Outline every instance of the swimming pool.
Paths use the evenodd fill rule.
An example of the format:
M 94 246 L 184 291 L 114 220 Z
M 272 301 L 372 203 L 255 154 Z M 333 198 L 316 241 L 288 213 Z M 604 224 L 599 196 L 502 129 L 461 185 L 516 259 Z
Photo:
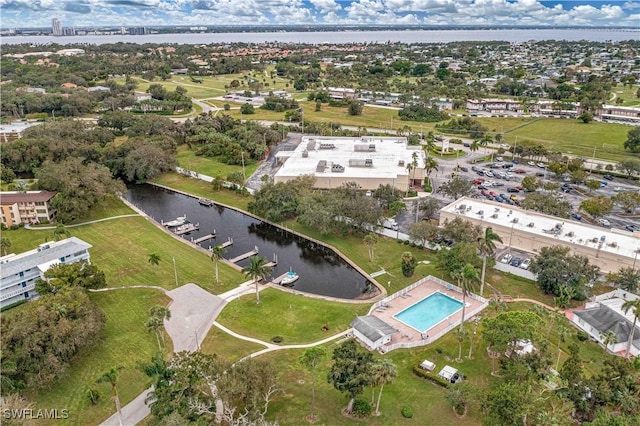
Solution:
M 427 331 L 431 328 L 462 308 L 463 303 L 439 292 L 436 292 L 408 307 L 393 316 L 394 318 L 422 333 Z

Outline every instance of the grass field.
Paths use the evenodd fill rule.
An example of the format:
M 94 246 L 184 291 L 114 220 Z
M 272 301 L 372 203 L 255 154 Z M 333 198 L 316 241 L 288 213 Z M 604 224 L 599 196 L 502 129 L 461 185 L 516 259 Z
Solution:
M 181 242 L 162 231 L 142 217 L 129 217 L 69 229 L 71 234 L 94 246 L 90 249 L 91 262 L 105 272 L 108 287 L 144 284 L 160 286 L 169 289 L 176 288 L 172 259 L 176 259 L 179 284 L 194 283 L 213 293 L 221 293 L 230 289 L 245 281 L 243 274 L 222 263 L 219 264 L 220 284 L 215 284 L 214 265 L 209 256 Z M 12 251 L 19 252 L 34 248 L 46 239 L 51 239 L 52 231 L 36 231 L 21 229 L 13 231 L 5 231 L 3 235 L 12 241 Z M 161 261 L 156 267 L 148 262 L 148 256 L 152 253 L 159 254 Z
M 214 177 L 222 177 L 224 180 L 232 172 L 242 171 L 242 166 L 234 165 L 229 165 L 221 162 L 216 159 L 195 155 L 195 152 L 186 145 L 181 145 L 178 148 L 176 157 L 180 167 L 196 171 L 202 174 Z M 245 176 L 250 177 L 259 165 L 256 161 L 245 165 Z
M 268 342 L 275 336 L 283 337 L 281 345 L 308 343 L 323 339 L 331 335 L 348 329 L 351 321 L 358 315 L 363 315 L 368 312 L 369 304 L 357 304 L 333 302 L 296 295 L 274 289 L 270 288 L 260 291 L 260 304 L 256 304 L 255 294 L 247 295 L 226 306 L 218 318 L 218 322 L 236 332 Z M 329 324 L 330 329 L 329 333 L 323 332 L 322 328 L 325 323 Z
M 250 342 L 236 338 L 222 331 L 218 328 L 213 326 L 202 343 L 201 350 L 203 353 L 216 354 L 221 358 L 229 362 L 235 362 L 247 355 L 265 348 L 263 345 Z
M 67 376 L 49 388 L 36 393 L 27 394 L 28 398 L 39 408 L 67 408 L 71 414 L 67 424 L 82 425 L 99 423 L 115 412 L 115 406 L 111 399 L 111 389 L 107 383 L 95 384 L 96 380 L 111 368 L 120 366 L 124 367 L 118 376 L 117 389 L 123 406 L 149 386 L 153 382 L 138 367 L 138 362 L 147 362 L 158 349 L 155 336 L 148 332 L 144 324 L 149 308 L 156 305 L 167 305 L 170 300 L 159 291 L 148 289 L 128 289 L 91 294 L 91 299 L 96 302 L 107 318 L 102 341 L 77 355 L 72 364 Z M 92 407 L 84 394 L 90 384 L 101 393 L 100 403 Z M 167 339 L 167 353 L 171 348 L 171 340 Z
M 630 127 L 619 124 L 593 122 L 586 124 L 574 120 L 543 118 L 504 134 L 503 139 L 512 146 L 518 137 L 518 141 L 527 140 L 543 144 L 548 150 L 569 153 L 587 158 L 592 158 L 595 148 L 595 158 L 619 161 L 634 155 L 624 150 L 623 145 Z
M 618 85 L 612 89 L 612 94 L 615 94 L 615 99 L 610 101 L 609 104 L 617 104 L 617 99 L 623 99 L 621 106 L 640 106 L 640 99 L 637 95 L 637 91 L 639 90 L 640 86 L 637 85 L 629 87 L 629 86 Z

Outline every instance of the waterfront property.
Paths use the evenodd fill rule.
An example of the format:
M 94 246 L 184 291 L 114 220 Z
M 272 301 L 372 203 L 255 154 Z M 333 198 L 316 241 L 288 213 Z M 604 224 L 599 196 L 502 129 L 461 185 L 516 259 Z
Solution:
M 49 222 L 54 218 L 55 212 L 51 207 L 49 202 L 57 193 L 46 191 L 29 191 L 25 192 L 9 191 L 0 193 L 0 221 L 9 228 L 14 225 L 22 224 L 36 224 L 44 221 Z
M 399 348 L 408 348 L 426 345 L 433 342 L 459 325 L 462 319 L 462 292 L 460 288 L 433 276 L 428 276 L 374 304 L 371 309 L 368 316 L 358 318 L 352 322 L 355 337 L 369 348 L 383 353 Z M 470 294 L 466 296 L 465 322 L 471 319 L 488 306 L 488 300 L 474 294 Z
M 71 237 L 60 241 L 43 243 L 35 249 L 18 254 L 9 254 L 0 258 L 0 307 L 4 307 L 26 299 L 36 298 L 35 286 L 36 280 L 44 277 L 44 273 L 52 266 L 61 263 L 72 263 L 83 260 L 89 261 L 90 256 L 88 250 L 91 245 L 76 237 Z
M 610 229 L 547 215 L 491 201 L 483 201 L 465 197 L 457 200 L 440 210 L 440 225 L 443 226 L 447 221 L 460 217 L 484 228 L 490 226 L 500 236 L 507 247 L 534 253 L 539 251 L 542 247 L 555 246 L 568 247 L 573 254 L 587 256 L 591 263 L 601 268 L 603 273 L 616 272 L 623 267 L 634 267 L 637 259 L 640 242 L 639 234 L 615 229 Z
M 363 137 L 359 138 L 339 137 L 304 136 L 295 151 L 281 151 L 276 155 L 283 164 L 274 177 L 274 183 L 286 182 L 301 176 L 310 175 L 316 179 L 315 187 L 324 189 L 337 188 L 348 182 L 356 182 L 363 190 L 375 190 L 381 185 L 390 185 L 402 191 L 421 186 L 424 178 L 424 166 L 425 152 L 418 146 L 410 146 L 405 137 Z

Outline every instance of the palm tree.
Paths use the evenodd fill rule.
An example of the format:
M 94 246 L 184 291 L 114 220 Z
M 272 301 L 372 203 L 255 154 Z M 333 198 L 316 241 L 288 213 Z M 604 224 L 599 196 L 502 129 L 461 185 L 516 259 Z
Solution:
M 427 175 L 428 177 L 432 171 L 437 171 L 438 169 L 438 164 L 436 160 L 432 157 L 427 157 L 429 158 L 425 158 L 425 171 Z
M 478 140 L 474 140 L 470 145 L 469 147 L 470 151 L 474 152 L 478 151 L 478 150 L 480 146 Z
M 216 283 L 219 283 L 219 279 L 218 262 L 223 259 L 223 255 L 226 253 L 226 249 L 220 245 L 218 245 L 212 248 L 212 250 L 211 259 L 214 261 L 215 265 L 215 275 Z
M 8 250 L 11 246 L 12 245 L 10 240 L 6 237 L 2 237 L 0 240 L 0 247 L 2 250 L 3 256 L 6 256 L 7 254 L 7 248 Z
M 265 279 L 268 274 L 272 271 L 272 268 L 266 265 L 267 261 L 266 258 L 259 256 L 251 256 L 250 259 L 250 264 L 246 267 L 241 270 L 247 278 L 251 278 L 255 282 L 256 298 L 256 303 L 259 304 L 260 302 L 259 297 L 259 293 L 258 282 Z
M 490 226 L 485 229 L 485 234 L 477 240 L 479 248 L 480 253 L 483 259 L 481 278 L 480 296 L 483 296 L 483 292 L 485 281 L 486 267 L 487 261 L 487 257 L 493 254 L 495 250 L 496 246 L 495 241 L 502 243 L 501 237 L 497 233 L 496 234 Z
M 109 371 L 104 373 L 97 381 L 99 383 L 105 382 L 110 384 L 112 391 L 114 403 L 115 403 L 118 416 L 119 425 L 124 426 L 121 408 L 117 390 L 117 380 L 118 372 L 122 370 L 125 367 L 120 366 L 116 367 L 112 367 Z
M 367 247 L 370 261 L 373 261 L 374 255 L 373 249 L 378 240 L 376 234 L 372 232 L 369 232 L 364 238 L 363 240 L 366 247 Z
M 160 256 L 155 253 L 151 253 L 150 255 L 149 253 L 148 261 L 149 263 L 155 266 L 159 265 L 161 259 Z
M 375 386 L 380 386 L 380 390 L 379 392 L 375 410 L 376 415 L 380 415 L 379 407 L 383 390 L 385 384 L 394 382 L 397 377 L 398 373 L 396 365 L 388 359 L 381 359 L 372 365 L 372 378 L 371 383 Z
M 169 320 L 171 317 L 171 313 L 169 309 L 163 306 L 156 305 L 149 309 L 149 318 L 146 323 L 146 326 L 150 332 L 151 331 L 155 332 L 159 351 L 161 351 L 165 344 L 164 335 L 165 334 L 161 332 L 164 328 L 164 319 Z M 161 347 L 160 336 L 162 340 L 162 345 Z
M 59 241 L 65 238 L 67 238 L 71 236 L 70 232 L 66 229 L 62 223 L 59 223 L 56 227 L 53 232 L 53 237 L 54 241 Z
M 626 356 L 629 360 L 631 354 L 630 352 L 636 326 L 636 322 L 640 316 L 640 298 L 633 300 L 628 300 L 623 303 L 622 309 L 626 315 L 630 310 L 632 313 L 634 318 L 631 331 L 629 337 L 626 350 Z
M 462 307 L 462 317 L 460 327 L 460 332 L 462 332 L 465 319 L 466 297 L 469 294 L 475 289 L 475 284 L 480 282 L 480 278 L 477 270 L 474 266 L 470 264 L 466 264 L 461 272 L 461 289 L 463 294 Z
M 321 362 L 326 355 L 327 351 L 324 346 L 315 346 L 307 349 L 299 359 L 299 362 L 307 368 L 311 370 L 312 378 L 312 394 L 309 421 L 313 422 L 316 420 L 315 411 L 315 396 L 316 374 L 316 368 Z
M 610 345 L 615 345 L 617 342 L 617 338 L 615 332 L 614 332 L 610 330 L 606 333 L 600 333 L 600 338 L 602 342 L 605 347 L 605 352 L 604 350 L 603 355 L 606 355 L 606 350 L 608 350 Z
M 457 363 L 462 361 L 462 344 L 464 340 L 467 336 L 466 332 L 460 328 L 459 328 L 456 333 L 456 338 L 458 341 L 459 349 L 458 356 L 456 359 Z

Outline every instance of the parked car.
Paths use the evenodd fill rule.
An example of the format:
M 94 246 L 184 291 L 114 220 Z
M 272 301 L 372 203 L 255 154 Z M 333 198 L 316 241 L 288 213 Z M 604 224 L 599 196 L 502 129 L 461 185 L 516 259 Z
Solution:
M 459 167 L 459 170 L 463 172 L 468 172 L 468 168 L 466 167 Z
M 492 185 L 495 187 L 501 187 L 505 186 L 505 184 L 500 182 L 496 182 Z
M 501 264 L 502 263 L 508 264 L 511 260 L 514 257 L 510 254 L 505 254 L 500 260 Z
M 518 200 L 517 197 L 518 196 L 512 195 L 511 194 L 510 198 L 512 201 L 516 201 Z
M 509 187 L 508 189 L 507 187 L 507 192 L 512 193 L 517 193 L 521 192 L 516 188 L 514 187 Z
M 509 196 L 503 193 L 499 194 L 500 197 L 506 200 L 507 199 L 509 199 Z
M 495 193 L 496 192 L 491 191 L 488 193 L 493 197 L 495 198 L 499 196 Z
M 481 191 L 481 195 L 485 196 L 485 197 L 489 195 L 489 192 L 484 189 L 482 190 Z
M 608 182 L 604 181 L 600 181 L 601 188 L 602 187 L 604 187 L 608 185 Z
M 614 179 L 611 175 L 607 174 L 602 177 L 605 179 L 611 181 L 615 180 Z
M 500 156 L 498 157 L 496 157 L 496 161 L 498 162 L 502 162 L 504 161 L 502 157 Z
M 472 165 L 471 170 L 476 172 L 480 170 L 475 166 L 473 166 Z
M 545 175 L 545 173 L 539 172 L 535 174 L 537 175 L 535 176 L 540 177 L 544 177 Z
M 533 161 L 529 161 L 528 160 L 527 165 L 531 166 L 535 166 L 535 163 Z
M 597 219 L 598 223 L 604 227 L 611 227 L 611 223 L 606 219 L 602 218 Z
M 617 186 L 613 188 L 613 191 L 618 192 L 622 191 L 624 189 L 622 188 L 623 187 Z
M 475 185 L 479 185 L 485 182 L 485 180 L 481 178 L 478 178 L 474 180 L 471 182 Z
M 514 172 L 518 174 L 525 174 L 528 172 L 524 169 L 522 169 L 518 168 L 520 169 L 515 169 Z
M 513 159 L 512 162 L 514 164 L 519 164 L 519 160 L 515 159 Z
M 463 143 L 463 146 L 468 148 L 472 145 L 468 143 Z
M 484 172 L 485 176 L 490 177 L 494 177 L 494 174 L 490 171 L 486 171 Z
M 532 261 L 528 258 L 527 258 L 523 260 L 519 267 L 525 270 L 528 270 L 531 262 Z
M 577 221 L 581 221 L 582 220 L 582 216 L 578 213 L 572 213 L 571 218 L 577 220 Z
M 518 257 L 515 257 L 515 258 L 511 260 L 510 265 L 514 267 L 519 267 L 522 262 L 522 259 Z
M 640 231 L 640 226 L 632 224 L 630 224 L 625 226 L 625 229 L 631 232 L 635 232 Z
M 546 165 L 544 163 L 538 162 L 536 165 L 537 167 L 542 168 L 546 168 Z

